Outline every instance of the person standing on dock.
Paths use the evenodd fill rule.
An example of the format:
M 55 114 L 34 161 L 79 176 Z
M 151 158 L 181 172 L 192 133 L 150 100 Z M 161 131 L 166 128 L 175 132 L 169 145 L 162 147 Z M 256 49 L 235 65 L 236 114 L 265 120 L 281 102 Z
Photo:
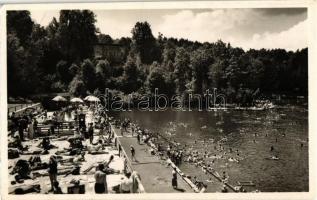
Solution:
M 132 161 L 136 161 L 135 154 L 135 150 L 133 146 L 131 144 L 130 149 L 131 155 L 131 159 Z
M 134 126 L 134 124 L 130 122 L 128 125 L 130 127 L 131 131 L 131 136 L 133 137 L 135 129 Z
M 90 123 L 89 126 L 88 130 L 88 134 L 90 142 L 91 145 L 93 143 L 93 139 L 94 135 L 93 136 L 94 132 L 93 123 Z
M 141 137 L 140 134 L 141 134 L 139 130 L 137 133 L 137 140 L 139 145 L 140 143 L 141 138 L 139 137 Z
M 122 126 L 121 124 L 120 129 L 121 136 L 123 136 L 123 126 L 122 128 L 123 124 Z
M 178 186 L 177 181 L 177 174 L 176 169 L 177 168 L 173 167 L 172 176 L 172 187 L 175 189 L 177 189 L 177 184 Z

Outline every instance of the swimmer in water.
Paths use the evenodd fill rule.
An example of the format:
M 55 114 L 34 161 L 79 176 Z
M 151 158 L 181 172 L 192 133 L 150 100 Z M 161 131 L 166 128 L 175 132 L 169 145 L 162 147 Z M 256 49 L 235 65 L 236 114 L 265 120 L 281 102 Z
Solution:
M 274 147 L 272 146 L 271 145 L 270 151 L 274 151 Z
M 210 178 L 206 180 L 206 182 L 211 183 L 213 183 L 211 176 Z
M 278 160 L 280 159 L 276 156 L 274 155 L 270 158 L 274 160 Z

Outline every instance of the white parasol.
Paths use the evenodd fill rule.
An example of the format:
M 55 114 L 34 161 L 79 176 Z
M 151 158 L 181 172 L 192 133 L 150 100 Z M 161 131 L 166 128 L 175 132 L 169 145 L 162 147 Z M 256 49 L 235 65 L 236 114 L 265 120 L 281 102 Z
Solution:
M 76 98 L 72 98 L 70 101 L 70 102 L 77 103 L 83 103 L 83 100 L 81 98 L 75 97 Z
M 90 102 L 98 102 L 101 100 L 99 98 L 91 95 L 88 96 L 83 99 Z
M 57 96 L 55 97 L 51 100 L 58 102 L 63 102 L 67 101 L 67 99 L 61 96 Z

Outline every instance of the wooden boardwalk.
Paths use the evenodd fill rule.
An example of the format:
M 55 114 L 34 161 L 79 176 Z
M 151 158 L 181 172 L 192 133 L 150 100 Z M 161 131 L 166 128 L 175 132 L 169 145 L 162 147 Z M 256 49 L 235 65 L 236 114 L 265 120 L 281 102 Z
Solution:
M 131 134 L 126 133 L 125 132 L 123 138 L 120 133 L 120 129 L 112 129 L 117 133 L 118 139 L 121 144 L 123 149 L 125 150 L 129 160 L 132 165 L 133 170 L 137 171 L 141 177 L 141 181 L 146 193 L 176 193 L 189 192 L 193 193 L 194 191 L 182 178 L 179 174 L 178 177 L 178 188 L 174 189 L 171 182 L 172 180 L 172 167 L 166 165 L 168 164 L 154 155 L 151 155 L 149 151 L 150 147 L 145 144 L 138 144 L 136 137 L 132 137 Z M 137 161 L 131 161 L 131 157 L 130 148 L 131 144 L 135 150 L 135 156 Z

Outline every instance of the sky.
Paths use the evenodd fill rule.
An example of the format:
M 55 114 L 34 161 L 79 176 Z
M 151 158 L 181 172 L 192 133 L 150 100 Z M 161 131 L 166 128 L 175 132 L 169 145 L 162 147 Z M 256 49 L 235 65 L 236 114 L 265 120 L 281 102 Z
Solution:
M 157 9 L 153 10 L 93 10 L 97 18 L 96 26 L 100 29 L 101 33 L 108 34 L 114 39 L 122 37 L 131 37 L 131 31 L 136 22 L 141 21 L 146 21 L 150 23 L 153 35 L 157 37 L 159 32 L 167 37 L 182 38 L 202 42 L 215 42 L 220 39 L 225 42 L 229 42 L 233 47 L 241 47 L 246 50 L 252 48 L 257 49 L 266 48 L 270 49 L 277 48 L 281 48 L 294 51 L 304 48 L 308 46 L 308 33 L 307 8 L 256 8 L 258 9 L 244 8 L 233 9 L 167 9 L 163 10 Z M 32 19 L 41 25 L 47 26 L 53 17 L 59 18 L 59 10 L 30 10 Z

